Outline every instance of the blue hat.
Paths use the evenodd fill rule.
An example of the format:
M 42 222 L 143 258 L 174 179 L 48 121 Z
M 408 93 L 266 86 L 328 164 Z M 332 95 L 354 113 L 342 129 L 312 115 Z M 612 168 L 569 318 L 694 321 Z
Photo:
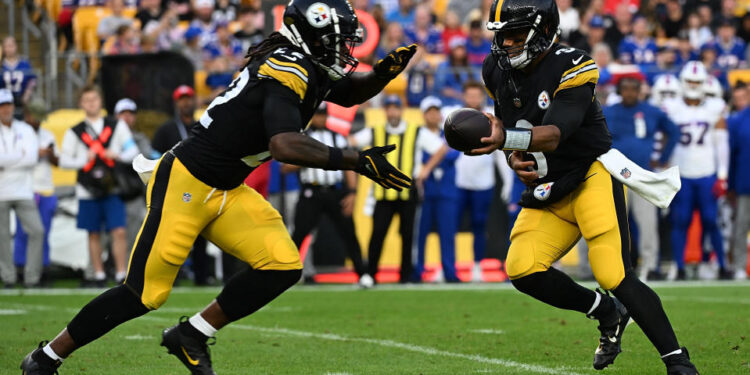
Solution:
M 189 40 L 199 36 L 202 32 L 200 28 L 196 27 L 190 27 L 185 31 L 184 36 L 185 40 Z
M 402 102 L 401 98 L 397 95 L 388 95 L 384 100 L 384 107 L 386 107 L 390 105 L 395 105 L 399 107 L 402 107 Z
M 594 15 L 591 19 L 589 23 L 589 26 L 593 28 L 604 28 L 604 18 L 598 15 Z

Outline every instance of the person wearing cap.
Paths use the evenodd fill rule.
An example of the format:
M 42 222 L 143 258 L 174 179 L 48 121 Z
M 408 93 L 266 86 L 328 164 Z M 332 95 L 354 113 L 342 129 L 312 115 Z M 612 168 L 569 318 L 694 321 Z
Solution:
M 78 228 L 87 230 L 90 261 L 94 271 L 93 280 L 89 280 L 94 286 L 101 287 L 105 286 L 106 276 L 102 259 L 101 229 L 110 232 L 115 266 L 114 281 L 121 282 L 125 277 L 127 257 L 126 224 L 125 206 L 114 181 L 115 165 L 119 163 L 130 163 L 139 152 L 127 124 L 114 118 L 102 116 L 102 97 L 98 87 L 90 85 L 83 88 L 79 96 L 79 104 L 85 115 L 85 119 L 67 131 L 64 135 L 59 162 L 60 168 L 77 170 L 76 196 L 79 201 L 77 220 Z
M 445 106 L 461 105 L 462 100 L 462 87 L 465 82 L 472 80 L 479 80 L 481 73 L 478 69 L 473 67 L 469 64 L 466 45 L 466 39 L 462 37 L 454 37 L 449 43 L 448 57 L 447 61 L 442 62 L 437 68 L 435 76 L 435 91 L 439 96 Z
M 600 43 L 604 42 L 606 30 L 603 16 L 595 15 L 590 18 L 588 32 L 584 37 L 576 39 L 578 40 L 573 45 L 573 47 L 581 49 L 590 53 L 592 51 L 593 47 Z
M 674 123 L 662 110 L 640 99 L 641 87 L 640 77 L 626 76 L 617 81 L 617 92 L 622 98 L 622 102 L 608 106 L 603 109 L 612 138 L 613 146 L 641 167 L 648 170 L 664 167 L 671 157 L 680 135 L 680 131 Z M 629 188 L 626 202 L 638 229 L 638 247 L 640 254 L 640 280 L 659 280 L 663 278 L 659 270 L 659 242 L 657 208 Z M 661 132 L 666 139 L 659 142 L 664 145 L 658 160 L 652 161 L 656 132 Z
M 343 241 L 347 255 L 351 260 L 359 279 L 359 284 L 365 288 L 373 286 L 373 280 L 363 265 L 360 246 L 357 238 L 352 214 L 356 198 L 357 176 L 353 171 L 339 171 L 299 167 L 283 163 L 282 169 L 283 173 L 298 172 L 301 185 L 294 218 L 294 227 L 292 239 L 299 248 L 306 237 L 319 225 L 323 215 L 328 217 Z M 317 109 L 311 120 L 310 125 L 303 133 L 308 136 L 331 147 L 348 148 L 348 143 L 345 137 L 327 128 L 327 105 L 324 101 Z M 314 279 L 315 271 L 312 259 L 311 245 L 304 260 L 303 277 L 306 282 Z
M 192 87 L 185 85 L 179 85 L 173 92 L 172 96 L 175 108 L 175 115 L 173 119 L 169 120 L 160 126 L 155 133 L 151 143 L 153 150 L 161 155 L 165 153 L 181 141 L 187 139 L 190 134 L 190 129 L 194 126 L 195 122 L 194 113 L 196 109 L 196 103 L 195 92 Z
M 184 45 L 179 50 L 181 54 L 191 61 L 193 68 L 197 71 L 204 69 L 204 52 L 201 43 L 200 37 L 202 32 L 200 28 L 196 27 L 189 27 L 183 34 Z
M 417 186 L 422 186 L 422 203 L 418 229 L 417 242 L 418 255 L 414 270 L 414 279 L 421 280 L 425 261 L 425 243 L 428 235 L 436 226 L 440 242 L 440 249 L 442 268 L 442 273 L 438 272 L 435 281 L 460 282 L 456 274 L 455 263 L 455 236 L 458 229 L 459 216 L 457 212 L 458 202 L 458 191 L 455 181 L 455 162 L 461 153 L 444 145 L 442 150 L 434 154 L 444 156 L 433 158 L 432 154 L 424 151 L 421 156 L 424 163 L 416 180 Z M 424 123 L 423 131 L 428 131 L 444 140 L 444 134 L 442 130 L 443 120 L 441 112 L 442 104 L 441 100 L 434 96 L 428 96 L 420 104 L 420 109 L 423 115 Z
M 196 108 L 196 103 L 195 92 L 193 88 L 187 85 L 180 85 L 173 92 L 173 99 L 175 107 L 175 115 L 173 119 L 169 120 L 160 126 L 155 133 L 151 143 L 152 148 L 156 154 L 162 155 L 168 152 L 179 143 L 191 136 L 191 130 L 195 125 L 194 115 Z M 192 268 L 196 285 L 209 285 L 209 260 L 206 251 L 207 242 L 203 237 L 198 236 L 193 245 L 191 253 L 192 261 Z
M 435 154 L 443 148 L 444 142 L 439 136 L 422 127 L 406 123 L 403 117 L 403 103 L 398 95 L 388 95 L 384 101 L 385 112 L 387 121 L 385 125 L 361 130 L 349 137 L 350 146 L 362 149 L 370 146 L 381 147 L 391 143 L 396 145 L 395 155 L 388 159 L 395 162 L 395 166 L 409 177 L 418 175 L 423 153 Z M 373 228 L 368 251 L 368 274 L 376 277 L 381 253 L 386 234 L 394 215 L 398 214 L 400 219 L 399 230 L 402 241 L 402 251 L 399 282 L 404 283 L 412 281 L 413 271 L 413 245 L 414 223 L 418 201 L 418 195 L 414 188 L 400 191 L 388 190 L 376 185 L 373 190 L 375 205 L 373 215 Z
M 741 63 L 745 61 L 745 52 L 746 46 L 743 40 L 736 36 L 736 25 L 733 19 L 728 18 L 724 18 L 719 21 L 717 32 L 715 39 L 703 45 L 700 50 L 705 50 L 709 49 L 715 51 L 716 55 L 716 65 L 720 70 L 725 71 L 738 68 Z
M 128 126 L 131 132 L 136 145 L 140 153 L 151 158 L 158 158 L 160 154 L 156 153 L 151 147 L 151 140 L 143 133 L 137 130 L 136 126 L 137 112 L 137 104 L 131 99 L 127 98 L 123 98 L 116 103 L 114 111 L 117 118 Z M 141 225 L 146 213 L 145 200 L 145 194 L 141 194 L 125 200 L 126 220 L 126 236 L 129 249 L 135 241 Z
M 199 43 L 202 47 L 209 43 L 213 36 L 216 28 L 216 23 L 213 17 L 213 12 L 215 8 L 215 0 L 197 0 L 192 1 L 193 7 L 193 12 L 195 17 L 189 25 L 192 28 L 196 28 L 200 30 Z
M 57 166 L 59 161 L 57 154 L 57 148 L 55 138 L 52 132 L 39 126 L 46 116 L 46 104 L 40 99 L 32 99 L 24 109 L 24 121 L 35 130 L 39 147 L 38 162 L 33 168 L 32 186 L 36 203 L 44 230 L 42 260 L 43 269 L 41 282 L 42 286 L 50 283 L 49 276 L 45 271 L 50 263 L 49 235 L 53 217 L 57 207 L 57 198 L 55 194 L 52 176 L 52 166 Z M 29 241 L 29 237 L 21 221 L 17 216 L 16 225 L 16 231 L 14 241 L 14 260 L 16 267 L 22 267 L 26 264 Z
M 480 67 L 482 66 L 484 58 L 491 52 L 491 44 L 485 36 L 482 22 L 479 20 L 472 20 L 469 25 L 469 34 L 467 39 L 466 46 L 468 61 L 471 66 Z
M 33 189 L 33 171 L 39 156 L 39 146 L 37 137 L 32 127 L 27 123 L 14 119 L 14 97 L 9 89 L 0 89 L 0 276 L 6 289 L 16 285 L 17 277 L 13 259 L 13 254 L 9 246 L 11 242 L 9 212 L 13 210 L 25 229 L 29 237 L 26 262 L 24 270 L 24 284 L 29 287 L 37 286 L 40 282 L 42 270 L 42 254 L 44 230 L 34 198 Z

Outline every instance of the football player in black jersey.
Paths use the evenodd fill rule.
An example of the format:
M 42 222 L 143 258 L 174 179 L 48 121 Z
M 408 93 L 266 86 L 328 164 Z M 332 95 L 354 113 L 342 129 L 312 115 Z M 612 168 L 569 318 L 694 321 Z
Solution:
M 527 187 L 520 202 L 523 207 L 511 233 L 511 242 L 505 270 L 518 290 L 555 307 L 578 311 L 598 320 L 601 337 L 594 359 L 595 369 L 603 369 L 612 363 L 621 350 L 621 337 L 631 316 L 661 354 L 669 374 L 697 374 L 685 348 L 680 347 L 658 296 L 635 276 L 630 260 L 630 247 L 624 186 L 610 174 L 596 158 L 611 149 L 611 138 L 599 103 L 593 94 L 599 76 L 597 66 L 584 51 L 556 44 L 559 20 L 558 11 L 554 0 L 495 0 L 491 7 L 487 28 L 495 33 L 491 54 L 484 60 L 483 75 L 487 89 L 494 99 L 495 112 L 492 135 L 482 140 L 488 146 L 471 152 L 475 154 L 488 153 L 500 148 L 506 152 L 509 164 Z M 550 266 L 570 250 L 582 236 L 587 241 L 592 270 L 600 286 L 616 297 L 584 288 L 563 273 Z
M 279 215 L 262 196 L 244 184 L 243 180 L 252 170 L 271 158 L 290 164 L 335 170 L 353 170 L 370 178 L 384 187 L 399 190 L 410 187 L 410 179 L 386 161 L 385 155 L 396 146 L 377 147 L 361 152 L 328 147 L 301 133 L 321 101 L 325 100 L 347 106 L 362 103 L 376 94 L 405 68 L 416 49 L 415 45 L 397 49 L 375 64 L 371 73 L 352 73 L 358 62 L 352 55 L 352 48 L 361 38 L 357 17 L 347 0 L 292 0 L 285 10 L 282 29 L 248 51 L 248 62 L 228 88 L 212 102 L 194 129 L 194 134 L 161 157 L 148 182 L 148 212 L 133 249 L 125 282 L 101 294 L 84 307 L 52 342 L 33 351 L 21 363 L 24 374 L 54 374 L 64 358 L 122 323 L 160 307 L 168 297 L 177 272 L 188 255 L 191 245 L 199 234 L 250 265 L 249 269 L 234 276 L 215 299 L 203 311 L 162 332 L 162 344 L 194 374 L 214 374 L 206 342 L 219 329 L 258 310 L 299 280 L 302 267 L 298 252 Z

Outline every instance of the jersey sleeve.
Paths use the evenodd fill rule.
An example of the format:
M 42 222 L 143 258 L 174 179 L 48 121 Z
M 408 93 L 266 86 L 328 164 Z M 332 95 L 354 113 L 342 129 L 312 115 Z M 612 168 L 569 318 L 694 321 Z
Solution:
M 596 85 L 599 78 L 599 71 L 597 66 L 591 57 L 579 50 L 576 50 L 571 53 L 562 53 L 559 58 L 563 59 L 560 65 L 566 67 L 559 78 L 559 83 L 557 88 L 553 94 L 553 98 L 562 90 L 578 87 L 588 84 Z
M 482 78 L 485 86 L 485 90 L 489 97 L 496 103 L 497 101 L 494 93 L 495 83 L 492 77 L 493 70 L 495 69 L 497 65 L 495 62 L 494 57 L 490 54 L 488 54 L 483 63 L 482 70 Z
M 300 101 L 304 100 L 308 87 L 309 79 L 309 72 L 313 69 L 312 64 L 308 62 L 302 54 L 282 48 L 274 52 L 262 63 L 258 69 L 258 77 L 261 79 L 268 79 L 277 81 L 287 88 L 294 92 Z

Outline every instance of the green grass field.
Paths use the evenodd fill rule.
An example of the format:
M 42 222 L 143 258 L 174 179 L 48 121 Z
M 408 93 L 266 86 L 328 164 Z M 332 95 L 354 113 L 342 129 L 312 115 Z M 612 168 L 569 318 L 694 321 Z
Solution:
M 577 313 L 555 310 L 519 293 L 506 284 L 391 287 L 386 285 L 374 290 L 363 291 L 347 286 L 295 287 L 257 313 L 222 330 L 212 351 L 217 374 L 590 374 L 599 373 L 644 375 L 666 373 L 659 357 L 637 325 L 631 324 L 624 334 L 623 352 L 613 366 L 602 372 L 593 371 L 591 363 L 598 336 L 596 323 Z M 750 374 L 750 283 L 713 283 L 708 284 L 657 284 L 656 290 L 660 295 L 682 344 L 687 346 L 702 374 Z M 161 330 L 175 323 L 181 315 L 191 315 L 214 297 L 218 289 L 183 289 L 177 288 L 163 308 L 123 325 L 71 356 L 60 369 L 61 374 L 186 374 L 187 370 L 159 344 Z M 0 343 L 0 374 L 16 374 L 22 357 L 43 339 L 51 339 L 96 292 L 56 289 L 22 295 L 17 291 L 0 293 L 0 328 L 4 338 Z

